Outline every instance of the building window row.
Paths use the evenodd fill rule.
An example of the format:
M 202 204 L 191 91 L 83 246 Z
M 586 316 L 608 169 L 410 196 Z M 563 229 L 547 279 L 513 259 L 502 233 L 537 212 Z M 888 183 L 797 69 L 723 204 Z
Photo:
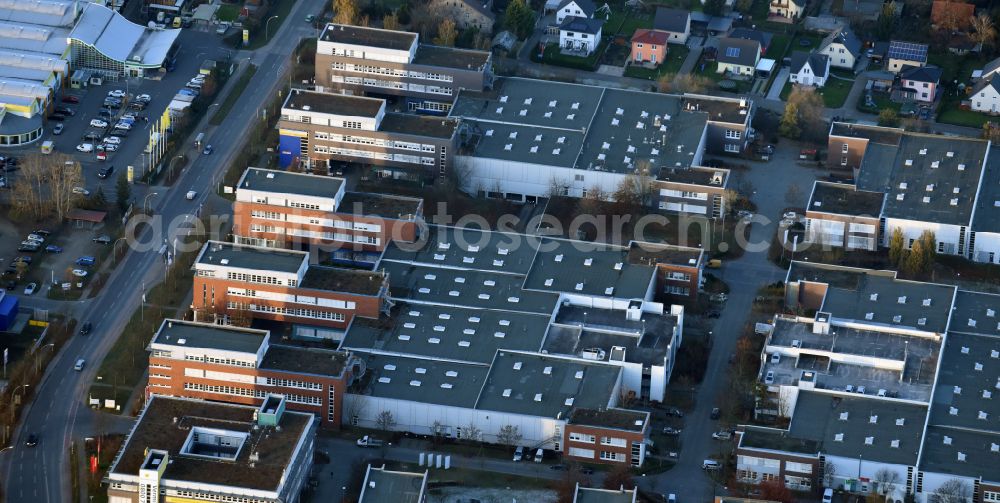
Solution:
M 569 440 L 572 442 L 591 443 L 595 443 L 596 439 L 597 438 L 593 435 L 575 432 L 569 432 Z
M 265 379 L 265 383 L 270 386 L 275 386 L 289 388 L 296 388 L 312 390 L 322 390 L 324 386 L 320 383 L 307 382 L 287 379 L 282 379 L 267 377 Z
M 664 288 L 664 293 L 678 295 L 686 296 L 690 295 L 690 288 L 674 285 L 666 285 Z
M 151 373 L 150 372 L 149 377 L 152 378 L 166 379 L 168 380 L 172 379 L 170 375 Z
M 185 356 L 185 360 L 217 364 L 231 366 L 235 366 L 249 368 L 256 368 L 256 362 L 231 359 L 226 359 L 211 357 L 212 356 L 187 354 Z
M 619 447 L 627 447 L 627 442 L 624 438 L 608 437 L 601 437 L 601 445 Z
M 252 498 L 212 493 L 207 493 L 198 491 L 182 490 L 167 490 L 166 493 L 169 496 L 176 496 L 186 498 L 195 499 L 199 501 L 215 501 L 227 503 L 266 503 L 270 500 L 264 500 L 256 498 Z
M 270 276 L 232 272 L 227 272 L 227 279 L 237 281 L 261 284 L 284 285 L 283 281 L 276 277 Z
M 320 206 L 317 204 L 313 204 L 305 203 L 294 201 L 288 201 L 288 207 L 294 208 L 316 210 L 321 210 Z
M 164 358 L 171 358 L 172 356 L 172 352 L 167 350 L 163 350 L 155 349 L 152 352 L 151 356 L 155 357 Z
M 667 273 L 666 278 L 673 281 L 683 281 L 688 282 L 692 279 L 690 274 L 676 271 L 671 271 Z
M 623 462 L 626 460 L 626 456 L 624 453 L 616 452 L 604 451 L 600 451 L 600 459 L 603 460 L 618 462 Z
M 258 218 L 283 221 L 284 219 L 284 214 L 276 212 L 269 211 L 251 210 L 251 217 Z
M 275 306 L 250 304 L 249 309 L 254 312 L 279 314 L 296 317 L 305 318 L 336 321 L 341 322 L 346 320 L 345 314 L 331 311 L 319 311 L 310 309 L 294 308 L 290 308 Z M 233 302 L 228 302 L 226 306 L 230 309 L 242 308 L 240 304 Z

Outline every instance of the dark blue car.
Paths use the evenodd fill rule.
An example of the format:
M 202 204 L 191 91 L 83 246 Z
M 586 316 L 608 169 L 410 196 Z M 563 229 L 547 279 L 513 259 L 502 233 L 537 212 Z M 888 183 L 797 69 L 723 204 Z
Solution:
M 45 247 L 45 251 L 49 253 L 59 253 L 63 252 L 63 248 L 59 246 L 55 245 L 49 245 Z
M 95 265 L 96 261 L 95 257 L 91 256 L 84 256 L 77 259 L 75 263 L 80 266 L 91 266 Z

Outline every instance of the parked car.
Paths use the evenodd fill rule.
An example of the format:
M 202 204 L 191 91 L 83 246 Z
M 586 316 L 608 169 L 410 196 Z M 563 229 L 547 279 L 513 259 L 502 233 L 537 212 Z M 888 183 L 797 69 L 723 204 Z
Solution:
M 85 196 L 89 196 L 90 194 L 89 190 L 86 189 L 82 187 L 73 187 L 72 192 L 73 194 L 77 194 Z
M 64 115 L 56 113 L 52 113 L 47 116 L 47 119 L 51 121 L 55 121 L 60 122 L 65 120 L 66 118 Z
M 712 438 L 718 440 L 730 440 L 732 437 L 732 432 L 725 430 L 720 431 L 712 433 Z
M 28 241 L 29 240 L 43 242 L 44 242 L 45 238 L 45 236 L 36 233 L 32 233 L 27 236 Z
M 186 199 L 189 200 L 194 200 L 197 195 L 197 191 L 191 190 L 186 193 Z
M 141 94 L 137 96 L 136 95 L 135 102 L 148 103 L 152 100 L 151 96 L 148 94 Z
M 22 243 L 17 249 L 17 251 L 22 252 L 26 252 L 31 253 L 36 252 L 40 249 L 40 245 L 34 243 L 30 244 Z
M 64 129 L 64 124 L 60 122 L 60 123 L 56 124 L 52 131 L 53 135 L 61 135 Z
M 211 154 L 213 150 L 213 146 L 211 144 L 207 144 L 203 150 L 203 155 L 209 155 Z
M 114 165 L 110 166 L 107 166 L 98 171 L 97 176 L 102 179 L 108 178 L 114 171 Z
M 710 419 L 715 420 L 719 419 L 721 415 L 721 412 L 719 408 L 713 408 L 710 414 Z
M 102 138 L 102 136 L 99 132 L 95 131 L 88 131 L 83 137 L 84 140 L 91 143 L 96 142 Z
M 12 264 L 14 264 L 22 262 L 27 264 L 31 264 L 32 262 L 32 258 L 28 256 L 17 256 L 12 262 Z
M 126 121 L 120 121 L 115 124 L 115 129 L 119 129 L 126 130 L 126 131 L 131 130 L 132 124 Z
M 110 119 L 115 114 L 110 110 L 102 108 L 98 113 L 99 118 L 100 117 L 104 117 Z
M 77 277 L 86 277 L 89 273 L 88 271 L 81 269 L 72 269 L 72 274 Z
M 105 128 L 109 125 L 107 121 L 100 119 L 95 118 L 90 121 L 89 124 L 91 127 L 100 128 Z
M 112 241 L 111 240 L 110 236 L 106 235 L 100 235 L 102 236 L 94 237 L 92 241 L 96 243 L 103 244 L 108 244 Z
M 71 103 L 76 104 L 80 102 L 80 98 L 74 95 L 64 95 L 61 99 L 62 102 L 67 103 Z
M 49 245 L 45 247 L 45 251 L 49 253 L 53 253 L 56 254 L 61 253 L 63 252 L 63 248 L 59 246 L 55 245 Z
M 670 416 L 677 417 L 684 417 L 684 413 L 679 409 L 675 407 L 674 407 L 667 409 L 666 414 L 669 418 Z
M 103 142 L 107 145 L 107 144 L 118 145 L 122 142 L 121 138 L 116 136 L 110 136 L 105 138 L 104 138 Z
M 36 291 L 38 286 L 37 283 L 31 282 L 33 283 L 30 283 L 25 287 L 23 292 L 25 296 L 29 296 L 34 294 Z
M 75 264 L 80 266 L 89 267 L 95 265 L 96 261 L 95 257 L 91 256 L 83 256 L 78 258 L 75 262 Z
M 115 152 L 119 149 L 120 145 L 114 144 L 107 144 L 109 145 L 104 145 L 102 146 L 105 151 L 111 153 L 111 152 Z
M 664 427 L 663 432 L 664 433 L 662 434 L 675 436 L 680 434 L 682 430 L 671 427 L 667 426 L 669 427 Z
M 98 152 L 95 158 L 99 161 L 103 161 L 107 160 L 107 154 L 104 149 L 103 147 L 100 147 Z
M 75 111 L 73 108 L 67 107 L 56 107 L 55 112 L 71 117 L 75 115 Z
M 124 90 L 118 89 L 114 89 L 116 90 L 109 91 L 107 94 L 108 97 L 117 98 L 123 98 L 126 94 Z

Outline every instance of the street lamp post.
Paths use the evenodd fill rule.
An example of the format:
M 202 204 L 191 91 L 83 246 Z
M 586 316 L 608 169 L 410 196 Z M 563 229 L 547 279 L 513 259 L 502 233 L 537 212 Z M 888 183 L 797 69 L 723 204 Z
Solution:
M 11 395 L 11 418 L 10 422 L 13 423 L 14 421 L 14 415 L 16 407 L 14 398 L 17 394 L 18 390 L 25 389 L 31 385 L 29 384 L 24 384 L 15 388 Z
M 42 351 L 44 349 L 47 347 L 52 347 L 54 353 L 54 348 L 55 344 L 54 343 L 50 343 L 45 345 L 40 348 L 35 353 L 36 373 L 38 372 L 40 368 L 39 361 L 39 355 Z
M 149 198 L 153 196 L 157 196 L 159 194 L 156 192 L 151 192 L 144 197 L 143 206 L 143 212 L 146 213 L 148 208 L 147 206 Z
M 121 237 L 116 240 L 113 246 L 113 265 L 117 265 L 117 256 L 118 254 L 117 249 L 117 245 L 121 242 L 127 239 L 125 238 L 127 237 Z
M 266 44 L 269 40 L 269 25 L 270 21 L 274 19 L 279 18 L 280 17 L 276 15 L 269 17 L 265 25 L 265 42 Z

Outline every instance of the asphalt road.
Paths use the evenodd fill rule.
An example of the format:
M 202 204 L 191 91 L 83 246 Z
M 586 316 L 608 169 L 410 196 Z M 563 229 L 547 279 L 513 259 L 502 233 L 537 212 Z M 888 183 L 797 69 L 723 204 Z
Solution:
M 20 427 L 15 433 L 11 449 L 0 454 L 0 462 L 4 463 L 5 493 L 9 502 L 31 501 L 37 503 L 75 501 L 70 492 L 68 445 L 92 433 L 93 412 L 86 407 L 86 393 L 105 355 L 109 352 L 141 298 L 142 284 L 153 285 L 162 278 L 164 267 L 156 245 L 150 250 L 132 249 L 115 269 L 101 295 L 92 300 L 65 306 L 71 316 L 91 321 L 94 327 L 91 336 L 73 338 L 53 360 L 25 413 Z M 257 75 L 242 94 L 240 104 L 233 108 L 223 124 L 208 133 L 206 141 L 216 147 L 212 156 L 198 156 L 181 176 L 173 190 L 157 189 L 159 196 L 151 200 L 163 226 L 172 221 L 183 220 L 213 194 L 213 180 L 219 178 L 236 154 L 239 142 L 253 120 L 256 109 L 273 95 L 281 82 L 277 79 L 301 37 L 315 36 L 315 30 L 300 21 L 308 14 L 319 12 L 323 5 L 321 0 L 296 1 L 289 18 L 274 36 L 271 44 L 252 53 L 236 53 L 233 60 L 244 62 L 248 56 L 260 67 Z M 186 58 L 217 50 L 217 46 L 201 47 L 184 46 L 181 56 Z M 27 435 L 33 433 L 40 437 L 39 445 L 33 449 L 23 445 Z M 82 372 L 72 370 L 76 358 L 84 358 L 88 363 Z M 185 193 L 193 188 L 199 194 L 193 202 L 185 199 Z M 163 239 L 148 230 L 140 238 Z M 218 208 L 229 213 L 232 208 Z

